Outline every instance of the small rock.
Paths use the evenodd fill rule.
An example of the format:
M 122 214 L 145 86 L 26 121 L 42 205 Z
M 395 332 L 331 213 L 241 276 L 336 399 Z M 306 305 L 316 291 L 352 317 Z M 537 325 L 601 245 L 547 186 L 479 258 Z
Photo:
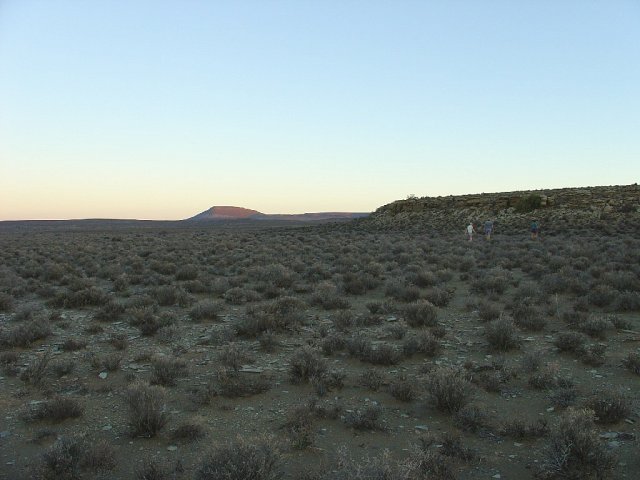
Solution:
M 491 477 L 495 479 L 499 479 L 501 478 L 501 474 L 498 473 L 494 475 Z
M 0 431 L 0 438 L 6 438 L 10 436 L 10 432 L 8 431 Z
M 554 407 L 550 407 L 545 410 L 548 412 L 552 412 L 556 409 Z
M 612 449 L 618 448 L 620 446 L 620 442 L 614 440 L 607 443 L 607 446 Z
M 108 431 L 112 429 L 112 426 L 110 425 L 106 425 L 102 427 L 103 432 L 104 431 Z
M 423 431 L 428 431 L 428 427 L 425 425 L 417 425 L 414 427 L 416 430 Z
M 175 445 L 171 445 L 167 447 L 167 450 L 170 451 L 175 451 L 179 448 Z
M 614 439 L 618 437 L 618 433 L 616 432 L 605 432 L 607 433 L 600 434 L 600 436 L 599 437 L 603 439 Z
M 108 372 L 104 371 L 106 372 L 100 372 L 98 376 L 101 379 L 106 379 L 108 376 Z

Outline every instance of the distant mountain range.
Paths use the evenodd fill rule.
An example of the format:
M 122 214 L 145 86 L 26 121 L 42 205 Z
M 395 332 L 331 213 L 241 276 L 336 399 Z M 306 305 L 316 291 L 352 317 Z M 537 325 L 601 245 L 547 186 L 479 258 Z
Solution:
M 367 217 L 370 213 L 338 212 L 326 212 L 295 214 L 265 214 L 255 210 L 240 207 L 230 206 L 214 206 L 192 217 L 185 220 L 188 221 L 218 221 L 241 220 L 255 220 L 257 221 L 266 220 L 309 221 L 344 220 Z

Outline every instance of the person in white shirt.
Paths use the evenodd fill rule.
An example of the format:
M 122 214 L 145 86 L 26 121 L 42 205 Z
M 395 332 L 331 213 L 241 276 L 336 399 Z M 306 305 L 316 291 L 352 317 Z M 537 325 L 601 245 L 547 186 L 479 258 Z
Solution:
M 471 221 L 467 227 L 466 226 L 466 231 L 470 242 L 471 241 L 473 240 L 473 234 L 476 232 L 472 222 Z

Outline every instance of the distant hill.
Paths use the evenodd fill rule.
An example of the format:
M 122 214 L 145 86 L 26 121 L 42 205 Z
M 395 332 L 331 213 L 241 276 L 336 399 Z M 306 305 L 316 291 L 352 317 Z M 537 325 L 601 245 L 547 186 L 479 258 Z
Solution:
M 532 219 L 538 220 L 544 233 L 580 229 L 598 230 L 604 233 L 617 231 L 628 232 L 640 230 L 640 185 L 631 185 L 551 189 L 432 197 L 412 197 L 382 206 L 358 224 L 361 228 L 376 230 L 408 230 L 425 233 L 442 232 L 463 232 L 468 222 L 473 222 L 480 232 L 483 223 L 488 219 L 494 220 L 496 233 L 526 233 Z
M 186 221 L 227 221 L 231 220 L 278 221 L 287 221 L 308 222 L 313 221 L 344 220 L 366 217 L 370 213 L 336 212 L 326 212 L 295 214 L 266 214 L 250 209 L 232 206 L 214 206 L 196 215 L 185 220 Z

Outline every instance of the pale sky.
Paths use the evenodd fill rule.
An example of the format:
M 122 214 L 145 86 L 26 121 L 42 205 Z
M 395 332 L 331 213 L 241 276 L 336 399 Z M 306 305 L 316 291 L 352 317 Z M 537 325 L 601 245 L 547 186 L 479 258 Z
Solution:
M 405 1 L 307 0 L 162 1 L 0 0 L 0 220 L 90 218 L 182 219 L 216 205 L 235 205 L 274 214 L 325 211 L 368 211 L 411 194 L 427 196 L 577 186 L 628 184 L 640 181 L 640 0 Z

